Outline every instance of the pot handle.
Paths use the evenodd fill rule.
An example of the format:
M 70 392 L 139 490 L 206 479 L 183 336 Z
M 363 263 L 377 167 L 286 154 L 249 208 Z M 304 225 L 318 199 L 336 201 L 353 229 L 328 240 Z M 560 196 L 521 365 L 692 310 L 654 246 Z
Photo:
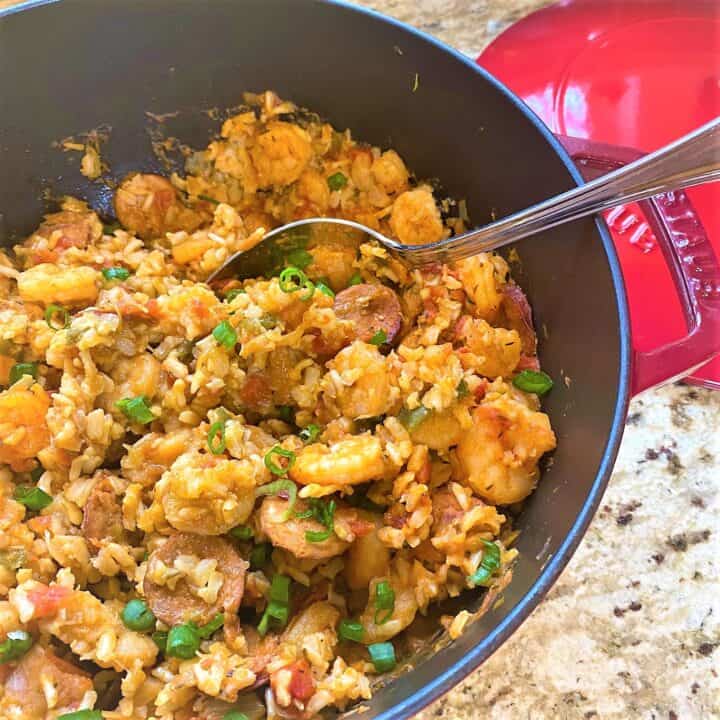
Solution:
M 687 321 L 688 331 L 684 337 L 645 352 L 633 347 L 631 389 L 633 395 L 663 383 L 684 377 L 720 354 L 720 264 L 709 239 L 685 191 L 670 191 L 638 203 L 668 264 Z M 573 159 L 585 180 L 590 180 L 641 157 L 645 153 L 629 148 L 620 147 L 557 134 L 558 139 Z

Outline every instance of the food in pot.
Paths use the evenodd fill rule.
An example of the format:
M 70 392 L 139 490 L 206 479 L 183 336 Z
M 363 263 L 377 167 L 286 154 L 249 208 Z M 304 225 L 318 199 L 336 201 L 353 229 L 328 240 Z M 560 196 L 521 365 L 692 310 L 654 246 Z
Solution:
M 556 441 L 539 399 L 553 383 L 540 369 L 530 307 L 501 256 L 485 254 L 454 264 L 410 271 L 380 247 L 341 227 L 320 239 L 301 234 L 266 277 L 208 285 L 205 280 L 231 254 L 254 246 L 274 226 L 308 216 L 327 215 L 357 220 L 410 244 L 435 241 L 465 229 L 461 206 L 414 177 L 396 151 L 373 148 L 269 92 L 247 98 L 247 106 L 224 122 L 219 138 L 189 157 L 183 177 L 133 173 L 118 185 L 114 199 L 117 222 L 102 218 L 79 199 L 66 198 L 12 254 L 0 254 L 0 622 L 1 717 L 143 719 L 173 720 L 276 717 L 302 719 L 370 697 L 375 678 L 402 666 L 407 648 L 402 633 L 442 599 L 507 582 L 514 554 L 511 511 L 538 483 L 538 462 Z M 443 619 L 454 638 L 471 616 Z

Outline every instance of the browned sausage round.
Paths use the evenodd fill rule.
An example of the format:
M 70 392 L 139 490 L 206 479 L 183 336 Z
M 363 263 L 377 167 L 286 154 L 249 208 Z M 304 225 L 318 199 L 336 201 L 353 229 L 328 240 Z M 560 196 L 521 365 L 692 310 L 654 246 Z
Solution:
M 218 537 L 179 533 L 172 536 L 158 549 L 151 554 L 143 587 L 148 604 L 155 616 L 168 625 L 173 625 L 193 621 L 198 624 L 208 623 L 219 612 L 236 612 L 242 599 L 244 588 L 244 578 L 248 566 L 230 542 Z M 160 561 L 171 568 L 176 558 L 182 555 L 196 556 L 199 560 L 208 559 L 217 559 L 216 570 L 224 574 L 224 580 L 215 603 L 209 604 L 192 593 L 188 584 L 184 578 L 180 579 L 172 590 L 166 585 L 160 585 L 150 579 Z
M 206 219 L 200 210 L 188 208 L 181 201 L 177 191 L 170 181 L 159 175 L 137 173 L 125 179 L 116 191 L 114 205 L 117 217 L 123 226 L 145 239 L 164 237 L 165 233 L 182 230 L 193 231 Z
M 98 549 L 102 544 L 103 540 L 118 542 L 124 542 L 126 533 L 123 527 L 121 505 L 109 478 L 103 476 L 94 486 L 85 504 L 81 529 L 91 548 Z
M 391 343 L 398 333 L 401 327 L 403 318 L 399 299 L 395 292 L 389 288 L 379 284 L 359 284 L 347 288 L 336 295 L 334 303 L 334 310 L 337 318 L 353 322 L 353 331 L 356 338 L 368 342 L 381 330 L 385 333 L 385 343 Z

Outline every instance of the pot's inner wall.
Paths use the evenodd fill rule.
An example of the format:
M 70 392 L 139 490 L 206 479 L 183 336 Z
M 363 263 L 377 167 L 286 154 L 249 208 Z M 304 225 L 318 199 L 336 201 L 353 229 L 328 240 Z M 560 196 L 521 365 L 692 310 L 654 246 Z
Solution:
M 272 89 L 326 116 L 339 127 L 351 127 L 356 137 L 396 148 L 420 177 L 439 177 L 451 195 L 467 198 L 472 219 L 477 223 L 524 207 L 573 185 L 568 170 L 538 130 L 508 97 L 472 69 L 445 51 L 380 19 L 339 6 L 289 0 L 215 0 L 211 5 L 190 0 L 68 0 L 5 17 L 0 23 L 0 241 L 32 231 L 46 207 L 40 197 L 44 190 L 87 197 L 95 207 L 107 207 L 107 191 L 79 175 L 76 159 L 51 148 L 52 142 L 105 124 L 112 129 L 102 153 L 118 179 L 131 170 L 157 168 L 149 146 L 147 110 L 158 114 L 179 111 L 171 126 L 183 142 L 202 148 L 217 125 L 197 109 L 237 105 L 244 90 Z M 503 604 L 474 625 L 461 639 L 377 695 L 370 704 L 373 717 L 393 707 L 390 716 L 411 710 L 415 705 L 402 705 L 410 695 L 474 651 L 476 663 L 502 639 L 488 633 L 512 616 L 522 598 L 531 591 L 545 563 L 557 551 L 583 507 L 595 480 L 611 428 L 619 373 L 620 341 L 614 291 L 601 239 L 593 221 L 586 220 L 525 241 L 517 247 L 523 262 L 521 278 L 535 311 L 537 328 L 548 328 L 540 350 L 543 366 L 557 383 L 545 404 L 560 441 L 553 464 L 519 518 L 521 557 Z

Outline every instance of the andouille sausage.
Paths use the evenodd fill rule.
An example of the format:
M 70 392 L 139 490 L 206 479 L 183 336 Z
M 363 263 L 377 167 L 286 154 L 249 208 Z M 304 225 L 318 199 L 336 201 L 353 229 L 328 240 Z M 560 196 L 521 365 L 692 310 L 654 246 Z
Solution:
M 357 339 L 369 342 L 380 331 L 385 333 L 384 343 L 392 343 L 401 328 L 403 319 L 400 301 L 396 293 L 391 289 L 383 285 L 363 283 L 349 287 L 337 294 L 334 303 L 334 310 L 337 317 L 352 323 L 352 331 Z
M 197 535 L 186 533 L 179 533 L 173 535 L 159 548 L 150 555 L 143 587 L 148 604 L 157 618 L 170 625 L 193 621 L 198 624 L 208 623 L 219 612 L 236 612 L 243 597 L 245 576 L 248 564 L 229 541 L 219 537 Z M 157 583 L 151 579 L 159 561 L 171 568 L 177 557 L 183 555 L 195 556 L 199 559 L 217 559 L 216 569 L 224 575 L 224 580 L 215 602 L 209 603 L 192 593 L 186 579 L 182 578 L 172 588 Z
M 102 477 L 94 486 L 87 500 L 83 510 L 82 532 L 92 548 L 98 549 L 104 541 L 124 542 L 126 534 L 122 521 L 122 508 L 109 477 Z

